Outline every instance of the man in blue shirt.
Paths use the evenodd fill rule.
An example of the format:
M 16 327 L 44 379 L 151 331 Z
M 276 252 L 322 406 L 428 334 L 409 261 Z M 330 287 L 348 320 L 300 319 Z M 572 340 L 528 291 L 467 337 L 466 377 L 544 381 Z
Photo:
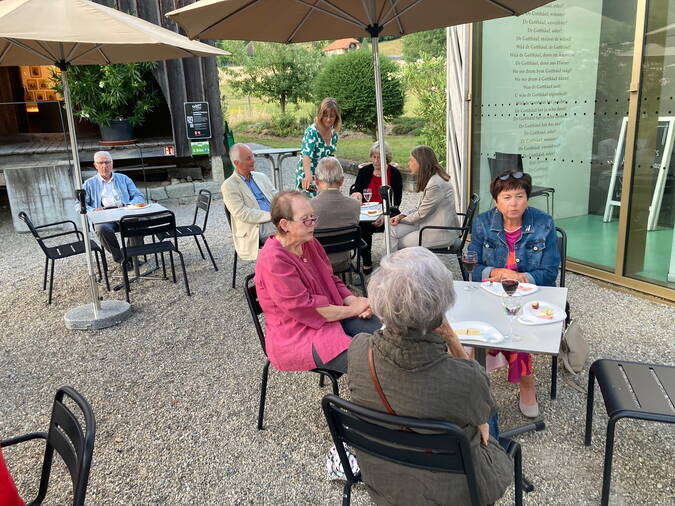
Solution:
M 110 153 L 106 151 L 99 151 L 94 154 L 94 166 L 99 174 L 85 181 L 83 187 L 86 192 L 86 207 L 88 211 L 95 211 L 112 207 L 118 207 L 130 204 L 138 204 L 146 202 L 143 195 L 128 176 L 121 174 L 113 173 L 113 162 Z M 103 247 L 111 253 L 115 262 L 121 263 L 124 259 L 116 236 L 118 229 L 117 223 L 104 223 L 95 225 L 95 229 Z M 130 245 L 142 244 L 142 238 L 135 238 L 129 241 Z
M 233 240 L 238 256 L 245 260 L 256 260 L 260 244 L 268 237 L 276 233 L 276 229 L 272 223 L 270 214 L 271 202 L 277 191 L 267 176 L 255 171 L 255 158 L 250 148 L 244 144 L 238 143 L 230 148 L 229 156 L 235 167 L 235 171 L 221 186 L 224 202 L 231 216 L 231 225 Z

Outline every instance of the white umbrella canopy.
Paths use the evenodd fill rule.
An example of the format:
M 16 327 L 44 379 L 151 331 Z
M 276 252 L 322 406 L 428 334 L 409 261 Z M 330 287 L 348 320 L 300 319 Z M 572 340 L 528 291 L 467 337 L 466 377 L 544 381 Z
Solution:
M 21 65 L 46 65 L 64 63 L 74 65 L 86 65 L 151 61 L 198 56 L 208 56 L 225 53 L 213 47 L 190 39 L 149 22 L 88 0 L 1 0 L 0 5 L 0 65 L 8 66 Z
M 226 54 L 223 50 L 192 40 L 144 20 L 87 0 L 1 0 L 0 5 L 0 66 L 32 65 L 56 65 L 62 70 L 63 93 L 69 129 L 74 169 L 75 187 L 81 191 L 82 185 L 76 135 L 68 85 L 68 66 L 73 65 L 127 63 L 199 56 L 208 56 Z M 113 313 L 119 309 L 109 304 L 105 315 L 101 315 L 101 307 L 91 253 L 86 213 L 81 213 L 81 222 L 89 274 L 89 282 L 92 299 L 90 319 L 87 307 L 74 309 L 80 320 L 88 321 L 88 325 L 76 328 L 101 328 L 118 322 Z M 128 308 L 123 309 L 119 313 L 128 313 Z
M 269 41 L 273 42 L 292 43 L 370 35 L 372 43 L 378 126 L 378 140 L 384 140 L 384 129 L 378 40 L 381 35 L 401 35 L 443 27 L 522 14 L 554 0 L 203 0 L 166 14 L 181 25 L 190 38 Z M 386 159 L 383 142 L 379 142 L 383 186 L 387 185 Z M 385 219 L 385 246 L 387 254 L 391 252 L 389 222 Z M 385 208 L 385 218 L 389 212 Z
M 363 36 L 369 25 L 382 27 L 379 35 L 399 35 L 501 17 L 522 14 L 553 0 L 218 0 L 203 0 L 166 14 L 182 26 L 190 38 L 217 39 L 275 41 L 289 43 Z M 252 26 L 261 27 L 253 33 Z

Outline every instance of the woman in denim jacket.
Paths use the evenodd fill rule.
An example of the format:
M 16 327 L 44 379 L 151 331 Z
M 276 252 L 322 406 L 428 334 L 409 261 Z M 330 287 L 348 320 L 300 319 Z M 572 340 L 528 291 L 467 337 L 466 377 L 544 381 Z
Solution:
M 555 226 L 551 216 L 535 208 L 527 207 L 532 186 L 531 177 L 523 172 L 508 171 L 494 178 L 490 186 L 490 191 L 496 207 L 480 214 L 473 222 L 471 242 L 468 249 L 477 253 L 478 263 L 472 274 L 474 282 L 486 279 L 498 281 L 504 278 L 513 277 L 519 281 L 545 286 L 554 286 L 560 262 Z M 494 350 L 490 354 L 503 353 L 509 363 L 508 381 L 520 383 L 520 410 L 525 416 L 533 418 L 538 416 L 539 412 L 532 368 L 531 354 Z

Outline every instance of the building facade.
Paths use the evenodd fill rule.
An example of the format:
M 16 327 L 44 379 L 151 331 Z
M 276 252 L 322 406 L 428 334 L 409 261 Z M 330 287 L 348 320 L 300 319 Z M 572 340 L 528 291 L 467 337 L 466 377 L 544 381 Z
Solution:
M 481 212 L 492 206 L 488 188 L 492 176 L 489 159 L 503 153 L 522 154 L 523 169 L 532 175 L 534 185 L 554 189 L 552 203 L 541 197 L 533 198 L 530 204 L 553 213 L 557 225 L 567 230 L 570 269 L 675 301 L 675 156 L 675 0 L 558 0 L 527 14 L 473 25 L 471 68 L 470 188 L 481 195 Z

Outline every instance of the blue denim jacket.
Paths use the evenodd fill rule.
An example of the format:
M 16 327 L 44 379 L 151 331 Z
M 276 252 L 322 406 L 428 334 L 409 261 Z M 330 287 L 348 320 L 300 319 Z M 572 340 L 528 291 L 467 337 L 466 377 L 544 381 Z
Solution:
M 121 200 L 124 205 L 133 204 L 144 203 L 145 199 L 143 195 L 137 188 L 131 179 L 126 175 L 113 172 L 112 176 L 114 185 Z M 86 180 L 82 187 L 86 192 L 86 206 L 87 210 L 92 210 L 101 206 L 101 202 L 102 182 L 100 177 L 97 175 Z
M 518 272 L 525 273 L 531 283 L 543 286 L 555 286 L 560 260 L 560 255 L 557 244 L 557 237 L 554 223 L 551 216 L 535 208 L 528 207 L 523 214 L 522 225 L 522 234 L 515 246 L 515 253 Z M 508 257 L 508 247 L 505 239 L 503 227 L 503 216 L 495 207 L 475 217 L 473 222 L 471 242 L 468 249 L 477 253 L 478 263 L 472 274 L 473 281 L 480 281 L 487 278 L 493 268 L 504 268 Z

